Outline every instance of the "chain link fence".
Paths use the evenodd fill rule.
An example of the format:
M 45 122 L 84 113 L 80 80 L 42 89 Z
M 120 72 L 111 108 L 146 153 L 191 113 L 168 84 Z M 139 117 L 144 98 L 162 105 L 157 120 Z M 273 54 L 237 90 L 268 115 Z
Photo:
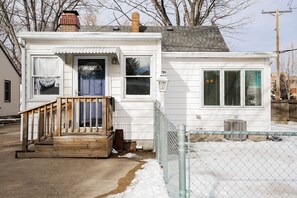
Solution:
M 297 197 L 297 132 L 231 132 L 225 131 L 221 132 L 199 131 L 192 131 L 187 133 L 189 151 L 188 156 L 190 163 L 186 171 L 188 171 L 188 179 L 190 187 L 188 190 L 190 197 L 279 197 Z
M 159 162 L 163 168 L 164 177 L 170 197 L 191 197 L 195 198 L 204 197 L 265 197 L 269 198 L 276 197 L 297 197 L 297 132 L 242 132 L 220 131 L 216 132 L 212 131 L 187 131 L 179 129 L 173 125 L 163 112 L 156 105 L 155 112 L 155 149 L 157 156 Z
M 157 158 L 163 169 L 163 176 L 167 186 L 170 197 L 175 197 L 175 195 L 178 195 L 179 188 L 178 183 L 179 179 L 178 170 L 179 169 L 178 162 L 178 142 L 177 129 L 174 124 L 170 121 L 158 106 L 156 103 L 155 108 L 155 139 L 154 137 L 155 145 L 155 149 Z

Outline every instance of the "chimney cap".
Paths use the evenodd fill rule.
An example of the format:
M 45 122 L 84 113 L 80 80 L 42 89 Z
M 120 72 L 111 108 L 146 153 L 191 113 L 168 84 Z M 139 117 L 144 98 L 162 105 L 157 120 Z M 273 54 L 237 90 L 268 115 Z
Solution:
M 68 14 L 66 13 L 74 14 L 78 16 L 80 14 L 75 10 L 64 10 L 63 13 L 65 13 Z

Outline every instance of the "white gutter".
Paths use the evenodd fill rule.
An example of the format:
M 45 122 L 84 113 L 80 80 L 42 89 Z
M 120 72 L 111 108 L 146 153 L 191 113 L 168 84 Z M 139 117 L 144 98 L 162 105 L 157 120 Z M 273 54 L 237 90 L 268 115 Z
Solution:
M 274 58 L 276 57 L 276 53 L 270 52 L 162 52 L 162 57 L 175 58 Z
M 22 32 L 17 35 L 17 36 L 24 39 L 41 40 L 72 40 L 70 41 L 77 40 L 130 40 L 160 40 L 162 37 L 161 33 L 142 33 L 120 32 Z

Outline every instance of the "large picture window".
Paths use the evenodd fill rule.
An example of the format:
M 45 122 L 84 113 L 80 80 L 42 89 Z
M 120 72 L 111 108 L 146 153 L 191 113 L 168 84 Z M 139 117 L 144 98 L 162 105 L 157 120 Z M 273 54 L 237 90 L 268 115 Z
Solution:
M 59 59 L 56 57 L 34 57 L 33 60 L 33 74 L 32 74 L 34 90 L 34 95 L 59 95 L 59 86 L 60 76 L 59 63 Z
M 7 80 L 5 80 L 4 83 L 4 102 L 11 102 L 11 81 Z
M 220 105 L 220 71 L 204 71 L 204 105 L 212 105 L 216 106 Z
M 151 89 L 151 66 L 150 59 L 152 59 L 148 56 L 139 56 L 135 57 L 126 57 L 126 68 L 125 72 L 126 76 L 125 75 L 126 85 L 126 95 L 150 95 Z
M 262 97 L 261 90 L 261 71 L 245 71 L 245 105 L 248 106 L 261 106 Z
M 204 95 L 203 97 L 204 105 L 207 106 L 227 106 L 225 107 L 234 106 L 262 106 L 262 70 L 204 70 L 203 73 L 204 85 L 203 90 Z M 223 79 L 220 79 L 220 76 L 223 76 Z M 220 104 L 220 101 L 223 101 L 223 104 Z
M 240 106 L 240 82 L 240 71 L 224 71 L 224 97 L 225 105 L 228 106 Z

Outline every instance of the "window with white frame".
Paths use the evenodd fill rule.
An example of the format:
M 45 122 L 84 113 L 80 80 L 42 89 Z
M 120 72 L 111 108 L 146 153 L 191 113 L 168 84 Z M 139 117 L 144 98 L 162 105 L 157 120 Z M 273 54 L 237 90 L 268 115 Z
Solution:
M 241 90 L 240 71 L 224 71 L 224 102 L 225 106 L 240 106 L 241 96 L 240 92 Z
M 126 63 L 125 70 L 125 93 L 126 95 L 147 96 L 151 95 L 151 57 L 149 56 L 130 56 L 125 58 Z
M 59 58 L 57 57 L 33 57 L 32 79 L 33 83 L 34 95 L 59 95 L 59 87 L 60 75 Z
M 248 106 L 261 106 L 262 102 L 262 88 L 261 90 L 262 84 L 261 75 L 261 71 L 257 70 L 253 70 L 255 71 L 245 71 L 245 105 Z
M 221 105 L 220 104 L 220 71 L 218 70 L 216 71 L 204 71 L 204 105 L 217 106 Z
M 204 106 L 221 106 L 220 101 L 223 101 L 224 106 L 262 106 L 262 71 L 260 70 L 203 70 L 204 83 L 203 81 L 204 89 Z M 244 99 L 244 104 L 242 104 L 241 99 Z M 219 79 L 221 75 L 223 75 L 223 79 Z M 243 90 L 244 87 L 244 95 L 241 94 Z M 241 80 L 241 77 L 244 77 L 244 80 Z M 223 92 L 223 96 L 219 95 Z
M 4 102 L 11 102 L 11 81 L 9 80 L 5 80 L 4 83 Z

